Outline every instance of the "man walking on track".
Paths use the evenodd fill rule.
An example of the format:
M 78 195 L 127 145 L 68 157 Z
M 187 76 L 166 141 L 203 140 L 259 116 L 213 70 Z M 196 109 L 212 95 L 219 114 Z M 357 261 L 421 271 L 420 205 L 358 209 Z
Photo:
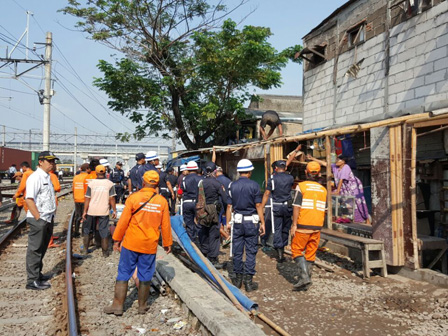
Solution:
M 43 290 L 51 287 L 50 283 L 46 280 L 50 279 L 42 275 L 42 261 L 44 257 L 53 232 L 53 218 L 56 211 L 56 201 L 54 189 L 50 177 L 49 172 L 53 169 L 55 160 L 58 159 L 52 152 L 44 151 L 39 154 L 38 158 L 39 162 L 39 166 L 34 173 L 30 175 L 26 182 L 26 203 L 28 207 L 27 220 L 30 229 L 28 239 L 28 243 L 26 259 L 27 279 L 26 289 Z
M 168 203 L 164 197 L 155 193 L 159 182 L 159 175 L 156 171 L 150 170 L 143 175 L 143 188 L 129 196 L 126 202 L 125 207 L 113 235 L 114 245 L 114 250 L 118 250 L 121 242 L 121 252 L 116 282 L 114 299 L 112 305 L 104 308 L 105 314 L 114 314 L 119 316 L 123 315 L 123 305 L 127 294 L 128 282 L 137 267 L 137 275 L 139 280 L 138 297 L 138 314 L 145 314 L 148 308 L 147 302 L 151 285 L 150 281 L 155 271 L 157 248 L 161 230 L 164 248 L 167 254 L 171 252 L 172 238 Z
M 300 291 L 307 290 L 311 284 L 311 275 L 320 238 L 320 232 L 323 226 L 325 216 L 326 208 L 327 190 L 320 184 L 316 182 L 319 178 L 321 168 L 319 163 L 315 162 L 308 162 L 306 169 L 307 181 L 299 183 L 296 189 L 296 193 L 293 205 L 293 220 L 291 230 L 292 241 L 291 246 L 292 257 L 297 265 L 299 280 L 294 286 L 293 290 Z
M 80 168 L 82 172 L 73 178 L 73 182 L 72 186 L 73 194 L 75 205 L 75 211 L 74 220 L 75 224 L 74 231 L 74 237 L 80 237 L 80 224 L 82 217 L 84 209 L 85 195 L 87 190 L 87 186 L 85 183 L 88 175 L 86 170 L 90 167 L 88 163 L 83 163 Z
M 90 182 L 87 189 L 83 216 L 83 254 L 87 254 L 91 236 L 95 231 L 98 222 L 98 229 L 101 240 L 101 246 L 104 258 L 109 256 L 109 239 L 110 235 L 109 226 L 109 215 L 110 207 L 113 211 L 112 218 L 116 218 L 116 207 L 115 198 L 116 194 L 114 184 L 105 177 L 106 169 L 103 165 L 98 165 L 95 169 L 98 177 Z

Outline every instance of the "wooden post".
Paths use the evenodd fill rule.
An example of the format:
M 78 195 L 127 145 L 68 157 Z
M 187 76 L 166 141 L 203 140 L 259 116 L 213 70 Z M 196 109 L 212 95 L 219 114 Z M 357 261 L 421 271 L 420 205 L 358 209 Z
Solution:
M 397 265 L 404 265 L 404 251 L 403 228 L 402 201 L 403 203 L 402 190 L 402 159 L 401 148 L 402 144 L 401 139 L 401 126 L 394 126 L 389 128 L 390 136 L 390 161 L 391 183 L 392 222 L 392 241 L 393 251 L 392 251 L 394 263 Z
M 420 269 L 419 260 L 418 240 L 417 233 L 417 218 L 416 189 L 416 177 L 417 139 L 417 134 L 416 129 L 412 126 L 411 133 L 411 217 L 412 233 L 412 237 L 414 256 L 414 269 Z
M 269 178 L 270 166 L 270 144 L 265 144 L 264 148 L 264 152 L 265 170 L 265 187 L 266 189 L 268 178 Z
M 327 197 L 327 221 L 326 226 L 328 229 L 332 229 L 332 214 L 332 196 L 331 189 L 332 191 L 332 186 L 331 171 L 332 173 L 331 164 L 332 164 L 331 159 L 331 145 L 330 136 L 326 136 L 325 138 L 326 160 L 327 165 L 326 170 L 326 175 Z

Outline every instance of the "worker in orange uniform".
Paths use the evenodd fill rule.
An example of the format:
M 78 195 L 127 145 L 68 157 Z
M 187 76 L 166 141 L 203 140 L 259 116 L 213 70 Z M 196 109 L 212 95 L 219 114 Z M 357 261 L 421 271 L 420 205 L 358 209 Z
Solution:
M 294 286 L 293 290 L 298 291 L 307 290 L 311 285 L 311 275 L 320 238 L 320 232 L 323 226 L 326 210 L 327 190 L 320 183 L 316 182 L 320 177 L 321 165 L 316 162 L 308 162 L 306 170 L 307 181 L 299 183 L 296 189 L 296 193 L 293 205 L 293 221 L 291 229 L 291 234 L 292 238 L 291 247 L 292 256 L 298 268 L 298 281 Z
M 16 191 L 16 192 L 13 197 L 13 201 L 16 201 L 16 204 L 18 207 L 23 206 L 26 212 L 28 209 L 26 204 L 25 201 L 24 201 L 26 197 L 26 182 L 28 178 L 33 172 L 31 168 L 29 163 L 25 161 L 26 162 L 22 162 L 20 166 L 22 170 L 22 175 L 19 186 Z M 11 223 L 16 220 L 17 220 L 19 215 L 20 215 L 20 212 L 18 208 L 14 207 L 10 220 L 5 223 Z M 16 213 L 15 214 L 14 209 L 16 209 Z
M 129 196 L 113 236 L 114 244 L 114 251 L 118 250 L 121 242 L 121 253 L 118 268 L 118 275 L 116 279 L 114 299 L 112 305 L 104 308 L 105 314 L 114 314 L 119 316 L 123 315 L 123 307 L 128 287 L 128 282 L 137 266 L 140 283 L 138 290 L 138 314 L 145 314 L 148 308 L 147 301 L 151 285 L 150 281 L 155 271 L 157 248 L 161 230 L 164 248 L 167 254 L 171 252 L 172 239 L 169 208 L 167 200 L 156 192 L 159 182 L 159 174 L 152 169 L 143 174 L 143 188 Z
M 87 191 L 87 186 L 85 182 L 88 176 L 87 171 L 89 167 L 89 163 L 85 163 L 80 166 L 81 173 L 74 176 L 73 181 L 72 188 L 75 205 L 75 209 L 74 220 L 75 224 L 73 237 L 80 237 L 80 224 L 82 216 L 84 209 L 85 195 Z

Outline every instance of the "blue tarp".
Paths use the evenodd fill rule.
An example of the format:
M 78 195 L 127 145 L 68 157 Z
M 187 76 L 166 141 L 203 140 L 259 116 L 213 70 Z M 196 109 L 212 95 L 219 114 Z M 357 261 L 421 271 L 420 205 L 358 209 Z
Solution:
M 171 216 L 171 225 L 173 230 L 177 236 L 180 244 L 183 248 L 188 254 L 191 258 L 200 268 L 207 277 L 214 282 L 219 287 L 218 283 L 194 249 L 191 244 L 191 241 L 183 225 L 183 216 Z M 227 285 L 230 290 L 239 302 L 246 310 L 250 311 L 258 308 L 258 304 L 257 304 L 241 293 L 241 291 L 237 288 L 231 284 L 223 277 L 218 273 L 223 282 Z
M 195 161 L 199 162 L 200 161 L 200 157 L 197 155 L 194 156 L 177 158 L 171 160 L 167 162 L 167 164 L 166 168 L 173 167 L 178 167 L 182 165 L 182 164 L 186 164 L 190 161 Z

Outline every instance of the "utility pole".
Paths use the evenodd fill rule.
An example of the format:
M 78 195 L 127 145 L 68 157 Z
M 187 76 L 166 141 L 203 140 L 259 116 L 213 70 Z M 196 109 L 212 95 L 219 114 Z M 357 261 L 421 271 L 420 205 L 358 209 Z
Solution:
M 52 48 L 52 33 L 48 31 L 46 35 L 45 64 L 45 86 L 43 98 L 44 111 L 43 126 L 43 150 L 47 152 L 50 148 L 49 144 L 50 136 L 50 121 L 51 91 L 51 70 Z
M 6 145 L 6 127 L 7 126 L 3 125 L 3 135 L 2 146 L 5 147 Z
M 77 170 L 77 165 L 77 127 L 75 127 L 74 142 L 74 168 L 73 173 L 75 177 Z
M 30 128 L 29 133 L 29 149 L 31 152 L 31 141 L 32 135 L 32 131 Z

